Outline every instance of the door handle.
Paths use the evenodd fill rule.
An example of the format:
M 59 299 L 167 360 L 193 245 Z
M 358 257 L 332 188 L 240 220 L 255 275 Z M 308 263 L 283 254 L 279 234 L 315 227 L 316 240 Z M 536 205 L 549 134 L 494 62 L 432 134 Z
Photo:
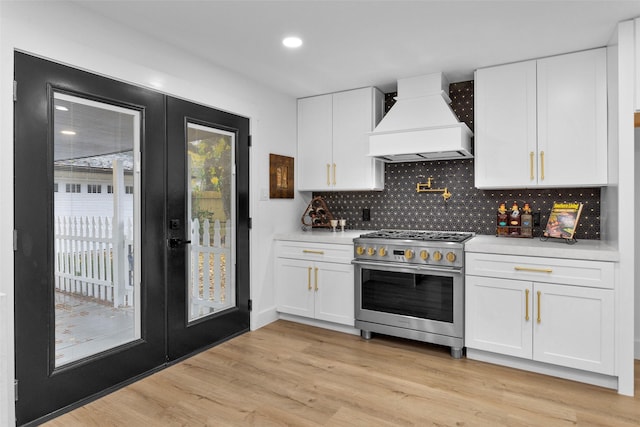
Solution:
M 174 249 L 191 243 L 191 240 L 185 240 L 178 238 L 169 238 L 168 240 L 168 244 L 169 248 Z
M 530 181 L 533 181 L 535 177 L 534 174 L 534 151 L 530 152 Z
M 537 323 L 541 323 L 541 291 L 537 291 Z

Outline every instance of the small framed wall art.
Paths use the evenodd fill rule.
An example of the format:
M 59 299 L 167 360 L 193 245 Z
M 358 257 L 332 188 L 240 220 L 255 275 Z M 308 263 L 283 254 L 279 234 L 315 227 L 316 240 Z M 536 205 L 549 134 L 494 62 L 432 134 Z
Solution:
M 270 164 L 269 169 L 270 181 L 270 187 L 269 198 L 294 198 L 294 158 L 290 157 L 273 154 L 270 154 Z

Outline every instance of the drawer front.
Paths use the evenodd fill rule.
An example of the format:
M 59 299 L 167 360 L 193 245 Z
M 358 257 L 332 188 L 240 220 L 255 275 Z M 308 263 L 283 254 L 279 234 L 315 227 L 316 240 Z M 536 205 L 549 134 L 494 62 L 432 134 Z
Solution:
M 353 245 L 346 245 L 319 243 L 288 241 L 276 241 L 276 257 L 285 258 L 290 258 L 314 261 L 320 261 L 350 264 L 353 258 Z
M 553 283 L 609 289 L 614 289 L 614 263 L 607 262 L 552 258 L 515 256 L 477 253 L 467 253 L 465 266 L 467 275 L 491 277 L 549 283 Z

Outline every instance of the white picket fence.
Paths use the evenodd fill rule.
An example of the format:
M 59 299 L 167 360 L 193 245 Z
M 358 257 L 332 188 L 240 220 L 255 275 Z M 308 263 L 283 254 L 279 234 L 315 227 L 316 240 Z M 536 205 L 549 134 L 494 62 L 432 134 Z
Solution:
M 190 311 L 190 320 L 210 313 L 219 311 L 234 305 L 235 303 L 232 293 L 232 287 L 226 285 L 229 284 L 227 267 L 231 265 L 231 252 L 223 240 L 221 224 L 219 220 L 215 221 L 213 227 L 213 239 L 211 239 L 210 224 L 209 219 L 205 219 L 201 227 L 200 222 L 197 218 L 192 220 L 191 229 L 191 263 L 189 275 L 191 288 L 190 293 L 191 304 Z M 226 221 L 224 231 L 224 241 L 231 236 L 230 221 Z
M 54 231 L 55 245 L 54 244 L 55 258 L 54 264 L 56 290 L 67 293 L 84 296 L 112 304 L 116 307 L 133 305 L 133 223 L 129 218 L 122 234 L 113 232 L 112 218 L 106 217 L 64 217 L 55 217 Z
M 55 246 L 55 287 L 57 291 L 88 297 L 116 306 L 133 306 L 133 224 L 131 219 L 127 219 L 122 235 L 114 234 L 112 220 L 108 217 L 73 217 L 66 216 L 55 218 L 54 230 Z M 223 241 L 231 236 L 230 220 L 226 222 L 223 229 L 219 220 L 214 221 L 212 239 L 210 220 L 205 220 L 201 226 L 197 218 L 191 222 L 191 263 L 189 267 L 191 312 L 190 318 L 195 318 L 235 305 L 232 286 L 227 286 L 229 274 L 226 267 L 231 264 L 231 250 Z

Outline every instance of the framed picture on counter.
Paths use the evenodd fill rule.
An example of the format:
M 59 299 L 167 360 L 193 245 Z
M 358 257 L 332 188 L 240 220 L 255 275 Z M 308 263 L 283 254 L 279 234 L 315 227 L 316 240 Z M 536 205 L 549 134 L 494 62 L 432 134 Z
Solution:
M 579 224 L 580 215 L 583 207 L 583 203 L 554 203 L 550 213 L 547 225 L 544 231 L 543 236 L 547 238 L 559 238 L 567 240 L 574 240 L 575 231 Z

